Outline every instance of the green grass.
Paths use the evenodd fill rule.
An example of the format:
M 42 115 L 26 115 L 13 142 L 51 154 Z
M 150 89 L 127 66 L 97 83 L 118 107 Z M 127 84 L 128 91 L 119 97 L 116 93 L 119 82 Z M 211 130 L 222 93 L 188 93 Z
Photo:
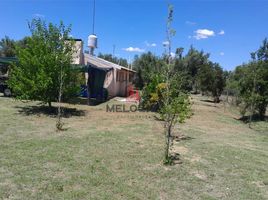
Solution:
M 164 148 L 164 138 L 161 123 L 154 120 L 152 113 L 105 113 L 105 103 L 97 106 L 71 105 L 64 105 L 69 108 L 74 108 L 82 114 L 70 115 L 63 119 L 67 131 L 57 132 L 55 128 L 55 116 L 44 114 L 43 111 L 27 112 L 31 106 L 37 106 L 37 102 L 24 103 L 7 98 L 0 97 L 0 199 L 122 199 L 236 199 L 268 199 L 268 127 L 267 122 L 255 122 L 252 129 L 248 129 L 248 125 L 238 120 L 239 116 L 235 114 L 228 109 L 224 110 L 222 105 L 216 105 L 212 103 L 200 101 L 201 97 L 195 95 L 193 109 L 194 115 L 176 131 L 190 137 L 190 140 L 183 140 L 174 144 L 174 151 L 180 153 L 181 164 L 166 167 L 162 163 Z M 115 103 L 115 100 L 107 103 Z

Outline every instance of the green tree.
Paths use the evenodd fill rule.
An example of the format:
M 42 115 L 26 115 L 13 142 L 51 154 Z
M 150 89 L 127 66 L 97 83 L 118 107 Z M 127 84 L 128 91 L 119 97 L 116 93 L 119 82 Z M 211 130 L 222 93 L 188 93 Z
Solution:
M 218 65 L 220 64 L 216 63 L 208 62 L 207 64 L 200 66 L 197 77 L 197 81 L 200 89 L 202 93 L 209 93 L 213 96 L 215 104 L 220 102 L 220 97 L 222 93 L 225 86 L 225 75 L 223 69 Z
M 268 66 L 267 62 L 261 61 L 257 61 L 255 62 L 251 62 L 248 64 L 243 66 L 243 67 L 240 71 L 241 75 L 242 75 L 238 83 L 239 85 L 239 95 L 242 101 L 240 105 L 242 106 L 242 110 L 241 111 L 244 116 L 248 110 L 251 113 L 250 116 L 255 115 L 253 114 L 257 111 L 259 115 L 260 119 L 264 119 L 265 114 L 268 103 Z
M 195 92 L 193 93 L 197 93 L 200 88 L 198 84 L 198 73 L 201 67 L 204 66 L 208 65 L 209 61 L 209 54 L 203 53 L 205 52 L 201 51 L 196 50 L 192 45 L 185 57 L 185 69 L 190 76 L 191 84 L 191 89 Z
M 156 74 L 160 74 L 163 70 L 164 63 L 165 63 L 164 59 L 161 58 L 155 55 L 150 52 L 146 52 L 148 53 L 145 53 L 140 56 L 135 56 L 133 64 L 133 69 L 136 70 L 137 74 L 136 72 L 135 84 L 137 87 L 141 89 L 148 84 L 154 79 Z
M 0 56 L 5 57 L 15 57 L 16 55 L 16 46 L 18 46 L 22 48 L 26 47 L 27 38 L 29 37 L 24 37 L 23 39 L 16 41 L 12 39 L 11 39 L 7 36 L 5 36 L 5 37 L 1 39 L 0 44 Z
M 208 94 L 208 92 L 210 92 L 212 87 L 214 75 L 213 74 L 212 63 L 206 63 L 208 64 L 204 65 L 199 69 L 197 79 L 196 77 L 196 82 L 198 83 L 200 91 L 202 92 L 202 96 L 204 94 Z
M 26 46 L 23 48 L 18 45 L 16 48 L 16 52 L 19 62 L 18 64 L 12 67 L 9 83 L 15 94 L 17 99 L 38 100 L 48 103 L 49 107 L 51 107 L 51 103 L 58 100 L 59 91 L 61 84 L 61 77 L 64 84 L 62 86 L 62 92 L 63 98 L 67 98 L 73 95 L 77 92 L 76 79 L 71 65 L 73 49 L 73 41 L 69 39 L 69 34 L 71 30 L 70 26 L 67 27 L 61 22 L 59 26 L 54 25 L 51 23 L 47 24 L 43 21 L 39 19 L 34 19 L 29 25 L 31 33 L 31 37 L 26 38 Z
M 234 71 L 230 72 L 230 73 L 226 81 L 226 85 L 225 90 L 227 91 L 228 95 L 232 96 L 232 104 L 236 105 L 237 106 L 241 103 L 240 92 L 239 82 L 243 76 L 244 72 L 243 73 L 244 66 L 237 66 Z
M 249 122 L 251 122 L 252 116 L 257 113 L 262 121 L 264 119 L 268 103 L 268 44 L 267 39 L 264 39 L 263 43 L 257 51 L 252 53 L 251 54 L 252 61 L 246 64 L 237 67 L 233 73 L 231 81 L 234 86 L 238 92 L 239 100 L 238 104 L 240 105 L 241 109 L 241 113 L 244 117 L 248 111 L 250 114 L 250 118 Z
M 181 79 L 180 80 L 181 84 L 180 86 L 186 91 L 190 92 L 192 89 L 192 78 L 191 74 L 188 69 L 186 60 L 188 59 L 183 55 L 183 53 L 184 49 L 181 47 L 179 48 L 177 48 L 176 51 L 174 60 L 173 65 L 174 63 L 174 74 L 180 74 Z
M 256 53 L 257 54 L 257 58 L 259 61 L 263 61 L 267 62 L 268 60 L 268 40 L 266 37 L 263 41 L 262 45 L 260 46 Z
M 222 93 L 226 83 L 224 72 L 223 70 L 218 63 L 213 63 L 212 68 L 213 72 L 212 75 L 212 83 L 210 88 L 209 88 L 212 94 L 215 103 L 219 103 L 220 101 L 220 97 Z
M 5 36 L 5 38 L 1 39 L 0 44 L 0 56 L 5 57 L 14 57 L 15 55 L 15 48 L 16 44 L 15 40 L 10 39 L 8 36 Z

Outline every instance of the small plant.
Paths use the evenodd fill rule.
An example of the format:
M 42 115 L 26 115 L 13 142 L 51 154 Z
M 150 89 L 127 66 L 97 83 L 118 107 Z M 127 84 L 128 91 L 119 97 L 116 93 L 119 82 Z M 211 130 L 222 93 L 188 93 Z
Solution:
M 57 131 L 64 131 L 65 129 L 63 127 L 64 123 L 60 120 L 57 120 L 56 125 Z

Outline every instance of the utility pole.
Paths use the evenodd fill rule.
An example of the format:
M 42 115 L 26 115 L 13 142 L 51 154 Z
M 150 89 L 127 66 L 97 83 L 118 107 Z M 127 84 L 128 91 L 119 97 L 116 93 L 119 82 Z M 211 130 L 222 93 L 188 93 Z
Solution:
M 95 31 L 95 0 L 93 0 L 93 18 L 92 29 L 94 35 L 95 33 L 94 34 Z

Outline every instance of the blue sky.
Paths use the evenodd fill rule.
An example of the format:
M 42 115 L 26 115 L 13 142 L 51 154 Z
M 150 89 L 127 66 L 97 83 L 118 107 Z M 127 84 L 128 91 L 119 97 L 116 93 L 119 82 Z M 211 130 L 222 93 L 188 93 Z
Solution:
M 260 45 L 263 39 L 268 36 L 268 0 L 232 0 L 234 1 L 206 0 L 169 0 L 174 6 L 174 18 L 173 27 L 177 32 L 172 43 L 173 51 L 178 47 L 184 47 L 186 52 L 191 45 L 200 50 L 210 53 L 212 61 L 219 62 L 224 69 L 230 70 L 241 63 L 246 62 L 250 59 L 250 52 L 255 51 Z M 96 11 L 95 32 L 98 37 L 99 47 L 96 52 L 109 53 L 113 53 L 113 45 L 115 45 L 115 54 L 131 60 L 135 54 L 139 54 L 143 52 L 150 51 L 160 56 L 164 51 L 163 44 L 166 38 L 165 29 L 165 25 L 167 14 L 167 0 L 96 0 Z M 49 22 L 58 23 L 62 19 L 65 24 L 72 24 L 72 35 L 77 38 L 82 38 L 86 44 L 88 35 L 92 33 L 92 14 L 93 0 L 0 0 L 0 39 L 6 35 L 14 39 L 19 39 L 30 34 L 27 25 L 27 21 L 35 17 L 40 17 Z

